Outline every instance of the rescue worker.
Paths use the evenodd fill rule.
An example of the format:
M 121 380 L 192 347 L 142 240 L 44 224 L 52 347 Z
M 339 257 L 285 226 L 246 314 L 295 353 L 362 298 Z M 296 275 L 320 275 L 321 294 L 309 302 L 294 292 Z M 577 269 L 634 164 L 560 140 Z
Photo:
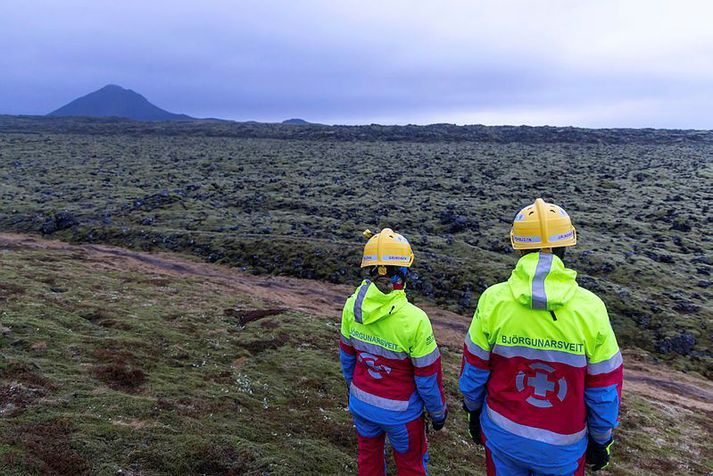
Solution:
M 364 280 L 345 304 L 342 315 L 340 345 L 340 358 L 343 374 L 349 389 L 349 408 L 356 428 L 358 443 L 358 467 L 360 476 L 377 476 L 385 474 L 384 442 L 387 435 L 392 448 L 398 473 L 402 475 L 427 475 L 428 451 L 425 430 L 424 406 L 430 416 L 433 427 L 438 432 L 444 425 L 448 414 L 442 382 L 441 358 L 429 319 L 426 313 L 408 301 L 404 290 L 409 270 L 414 258 L 409 242 L 401 235 L 386 227 L 376 235 L 367 230 L 363 234 L 369 239 L 364 249 L 361 266 L 368 269 L 369 279 Z
M 508 281 L 489 287 L 481 296 L 466 338 L 459 384 L 464 397 L 464 408 L 468 414 L 470 435 L 475 442 L 485 446 L 488 475 L 584 475 L 585 461 L 596 471 L 608 465 L 613 440 L 612 431 L 618 424 L 623 372 L 623 360 L 603 302 L 593 293 L 577 285 L 575 271 L 566 268 L 562 260 L 566 247 L 576 245 L 577 236 L 568 214 L 560 207 L 538 198 L 533 204 L 521 210 L 515 217 L 511 232 L 511 246 L 522 254 Z

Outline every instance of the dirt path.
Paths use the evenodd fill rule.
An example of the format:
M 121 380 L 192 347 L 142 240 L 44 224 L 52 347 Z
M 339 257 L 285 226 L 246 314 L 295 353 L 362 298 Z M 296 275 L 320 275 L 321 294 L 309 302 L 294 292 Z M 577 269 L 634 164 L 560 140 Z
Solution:
M 355 289 L 351 286 L 331 284 L 318 281 L 279 276 L 256 276 L 230 267 L 191 260 L 190 258 L 168 253 L 156 253 L 138 252 L 112 246 L 83 244 L 78 245 L 21 234 L 0 233 L 0 247 L 8 249 L 23 249 L 56 250 L 81 254 L 83 260 L 90 260 L 95 262 L 98 268 L 133 268 L 140 272 L 183 276 L 187 275 L 201 277 L 263 300 L 274 303 L 281 307 L 329 316 L 339 316 L 345 300 Z M 451 312 L 430 306 L 424 304 L 423 309 L 428 313 L 436 328 L 442 329 L 444 342 L 452 340 L 451 344 L 460 346 L 471 319 Z
M 319 314 L 338 319 L 345 299 L 353 292 L 353 287 L 288 277 L 255 276 L 230 267 L 194 261 L 189 258 L 167 253 L 154 253 L 138 252 L 116 247 L 100 245 L 76 245 L 25 235 L 0 233 L 0 248 L 21 250 L 26 249 L 66 251 L 79 254 L 83 260 L 91 260 L 98 269 L 133 269 L 140 273 L 203 277 L 209 282 L 250 295 L 278 306 L 300 311 Z M 696 378 L 663 366 L 656 366 L 637 360 L 633 353 L 625 353 L 626 366 L 625 375 L 625 390 L 657 400 L 713 414 L 713 382 Z M 471 318 L 427 305 L 422 305 L 433 322 L 440 344 L 459 349 Z

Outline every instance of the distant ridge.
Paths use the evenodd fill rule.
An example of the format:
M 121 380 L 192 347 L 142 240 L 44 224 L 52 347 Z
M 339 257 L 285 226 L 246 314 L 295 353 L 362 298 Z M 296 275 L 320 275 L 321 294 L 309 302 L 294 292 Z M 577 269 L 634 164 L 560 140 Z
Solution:
M 130 134 L 160 136 L 193 136 L 295 140 L 421 142 L 427 143 L 444 142 L 516 143 L 532 144 L 553 143 L 625 144 L 713 144 L 713 130 L 673 129 L 636 129 L 626 128 L 590 129 L 570 127 L 542 126 L 499 126 L 442 124 L 422 125 L 324 125 L 312 123 L 308 126 L 302 127 L 278 123 L 240 122 L 211 119 L 196 119 L 189 121 L 141 122 L 115 117 L 62 117 L 0 115 L 0 133 L 22 133 L 43 131 L 53 133 L 66 133 L 96 135 Z
M 164 110 L 152 104 L 142 95 L 132 90 L 116 85 L 110 84 L 98 90 L 74 100 L 62 107 L 48 114 L 48 116 L 104 117 L 114 117 L 131 119 L 141 121 L 190 121 L 195 119 L 184 114 L 175 114 Z
M 291 118 L 293 119 L 289 119 L 282 121 L 282 124 L 297 125 L 307 125 L 311 124 L 311 123 L 303 119 L 297 118 Z

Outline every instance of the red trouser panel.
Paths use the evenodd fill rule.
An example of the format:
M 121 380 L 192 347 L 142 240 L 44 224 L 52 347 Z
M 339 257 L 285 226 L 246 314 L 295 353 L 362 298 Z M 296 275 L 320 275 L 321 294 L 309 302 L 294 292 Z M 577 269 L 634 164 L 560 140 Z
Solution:
M 393 452 L 396 464 L 398 474 L 403 476 L 418 475 L 427 475 L 426 467 L 428 446 L 425 432 L 424 417 L 412 421 L 406 425 L 408 432 L 408 449 L 405 453 L 400 453 L 394 448 Z
M 489 450 L 486 445 L 485 449 L 486 455 L 486 471 L 488 476 L 496 476 L 497 473 L 496 470 L 490 450 Z
M 394 426 L 382 426 L 383 433 L 373 437 L 361 436 L 357 430 L 359 476 L 385 476 L 384 447 L 385 434 L 389 435 L 397 470 L 399 476 L 416 476 L 427 475 L 426 469 L 427 455 L 428 448 L 423 416 L 404 425 Z
M 384 447 L 385 433 L 375 437 L 367 437 L 361 436 L 357 431 L 358 447 L 358 472 L 359 476 L 385 476 Z
M 582 456 L 578 462 L 579 465 L 577 470 L 575 471 L 574 476 L 584 476 L 585 474 L 586 460 L 586 451 L 584 455 L 582 455 Z

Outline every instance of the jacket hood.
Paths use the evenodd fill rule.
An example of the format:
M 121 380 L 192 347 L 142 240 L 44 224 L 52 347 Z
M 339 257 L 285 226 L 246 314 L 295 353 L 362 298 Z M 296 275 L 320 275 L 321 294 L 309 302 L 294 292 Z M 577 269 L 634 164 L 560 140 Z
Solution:
M 508 284 L 513 296 L 519 303 L 532 309 L 549 310 L 555 310 L 566 304 L 575 294 L 578 287 L 576 280 L 576 271 L 566 268 L 561 259 L 551 253 L 528 253 L 521 257 L 508 280 Z
M 375 284 L 366 279 L 356 291 L 356 298 L 354 302 L 354 313 L 355 321 L 367 325 L 375 322 L 397 311 L 408 303 L 404 290 L 395 290 L 387 294 L 382 293 Z

